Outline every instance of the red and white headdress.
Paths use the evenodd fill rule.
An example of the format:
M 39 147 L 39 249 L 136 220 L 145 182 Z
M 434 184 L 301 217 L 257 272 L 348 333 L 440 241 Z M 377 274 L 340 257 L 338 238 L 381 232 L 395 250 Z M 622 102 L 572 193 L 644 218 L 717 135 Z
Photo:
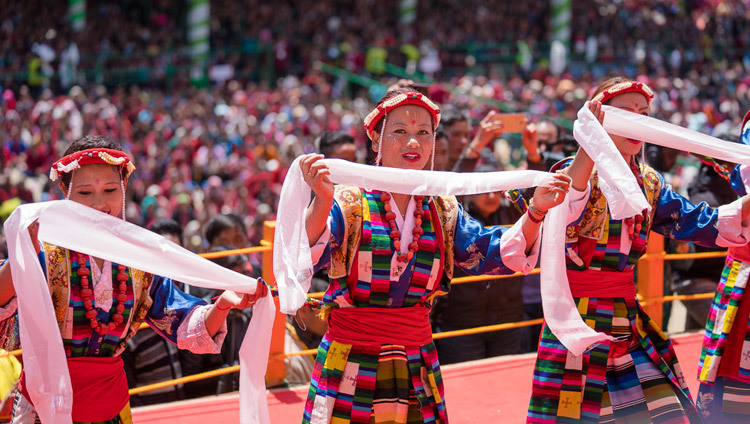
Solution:
M 50 173 L 50 179 L 55 182 L 59 177 L 61 173 L 71 173 L 82 166 L 90 164 L 106 164 L 120 167 L 126 170 L 125 179 L 136 169 L 127 153 L 118 150 L 103 148 L 93 148 L 72 153 L 60 159 L 53 164 Z M 121 216 L 124 221 L 126 218 L 126 197 L 124 179 L 123 177 L 120 182 L 122 193 L 122 205 Z M 73 185 L 72 178 L 68 185 L 66 198 L 70 199 Z
M 399 94 L 385 101 L 379 105 L 371 112 L 367 116 L 364 120 L 364 127 L 368 135 L 373 131 L 378 123 L 382 119 L 392 110 L 398 107 L 406 105 L 416 105 L 425 108 L 431 115 L 433 119 L 433 130 L 437 129 L 441 116 L 439 107 L 428 98 L 420 93 L 416 92 L 408 92 Z
M 433 139 L 439 123 L 441 116 L 439 107 L 427 97 L 420 93 L 416 92 L 406 92 L 394 96 L 388 99 L 379 105 L 364 118 L 364 127 L 369 138 L 377 125 L 382 120 L 384 121 L 381 130 L 381 140 L 385 128 L 388 112 L 398 107 L 408 105 L 414 105 L 421 106 L 429 112 L 432 118 L 433 124 Z M 431 155 L 431 169 L 434 169 L 434 153 L 435 147 L 433 141 L 433 151 Z M 382 149 L 379 149 L 376 161 L 376 165 L 380 165 Z
M 50 179 L 55 182 L 62 173 L 68 173 L 80 168 L 82 165 L 93 164 L 106 164 L 123 167 L 127 170 L 126 176 L 128 176 L 135 170 L 135 166 L 133 165 L 129 156 L 124 152 L 117 150 L 102 148 L 94 148 L 75 152 L 60 159 L 53 164 L 50 173 Z
M 604 90 L 595 96 L 592 100 L 598 100 L 603 104 L 614 97 L 621 94 L 632 92 L 640 93 L 646 97 L 649 106 L 649 108 L 654 97 L 654 93 L 649 86 L 641 82 L 635 81 L 626 81 L 614 85 Z

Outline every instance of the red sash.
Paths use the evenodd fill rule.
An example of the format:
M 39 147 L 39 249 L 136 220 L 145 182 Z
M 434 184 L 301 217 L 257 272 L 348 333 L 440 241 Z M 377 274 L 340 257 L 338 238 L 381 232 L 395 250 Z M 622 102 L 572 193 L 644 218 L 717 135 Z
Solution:
M 633 281 L 634 274 L 632 270 L 619 272 L 613 271 L 603 271 L 591 270 L 579 271 L 567 270 L 567 274 L 572 296 L 576 298 L 592 297 L 599 298 L 617 298 L 636 297 L 636 290 Z
M 97 422 L 110 420 L 118 415 L 127 404 L 129 400 L 127 381 L 122 359 L 118 357 L 77 357 L 67 359 L 73 392 L 73 403 L 72 420 L 78 422 Z M 24 372 L 22 372 L 19 382 L 21 393 L 30 403 L 31 401 L 26 385 Z
M 328 319 L 328 336 L 337 343 L 367 346 L 379 346 L 385 344 L 394 344 L 408 346 L 419 346 L 427 344 L 432 341 L 432 336 L 428 309 L 418 305 L 413 307 L 399 308 L 387 308 L 365 307 L 337 308 L 333 309 Z
M 728 251 L 728 256 L 736 260 L 747 263 L 750 263 L 750 245 L 744 245 L 742 246 L 734 247 L 730 247 Z

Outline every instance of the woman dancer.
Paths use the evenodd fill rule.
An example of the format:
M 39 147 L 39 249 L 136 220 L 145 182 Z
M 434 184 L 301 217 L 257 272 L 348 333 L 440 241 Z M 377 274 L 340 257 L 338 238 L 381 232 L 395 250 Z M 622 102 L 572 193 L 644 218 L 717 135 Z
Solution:
M 433 298 L 447 292 L 454 264 L 470 274 L 504 274 L 516 269 L 533 269 L 540 222 L 548 209 L 562 202 L 569 185 L 569 178 L 563 173 L 558 174 L 551 188 L 537 188 L 529 210 L 511 230 L 498 227 L 486 228 L 465 213 L 453 196 L 427 197 L 367 190 L 350 186 L 334 186 L 328 178 L 329 171 L 319 155 L 309 155 L 299 162 L 306 181 L 316 195 L 306 215 L 307 232 L 317 267 L 329 266 L 330 285 L 323 300 L 328 314 L 328 329 L 319 348 L 303 419 L 303 423 L 448 423 L 442 381 L 428 317 Z M 409 86 L 388 92 L 365 120 L 365 128 L 377 155 L 376 163 L 389 167 L 420 170 L 429 166 L 434 156 L 434 132 L 440 120 L 439 107 Z M 526 258 L 531 249 L 533 258 Z
M 67 359 L 73 391 L 73 421 L 78 422 L 131 423 L 127 383 L 120 354 L 141 323 L 146 322 L 167 340 L 181 348 L 198 353 L 218 353 L 226 333 L 225 317 L 231 308 L 246 308 L 266 293 L 266 288 L 259 289 L 256 294 L 241 296 L 226 290 L 213 306 L 179 291 L 170 279 L 156 276 L 84 254 L 48 244 L 39 245 L 36 238 L 36 227 L 30 227 L 30 232 L 46 276 Z M 51 175 L 53 182 L 59 178 L 59 187 L 66 198 L 116 217 L 125 215 L 125 191 L 130 174 L 135 168 L 118 143 L 105 137 L 87 136 L 73 142 L 62 159 L 53 164 Z M 4 263 L 0 269 L 0 317 L 10 318 L 16 310 L 16 299 L 9 263 Z M 38 418 L 27 391 L 22 374 L 13 409 L 12 423 L 35 423 Z
M 558 168 L 567 168 L 574 189 L 582 190 L 589 184 L 590 190 L 582 215 L 569 219 L 576 223 L 567 227 L 566 264 L 571 291 L 583 320 L 595 330 L 612 335 L 616 341 L 596 344 L 577 357 L 568 352 L 545 324 L 541 335 L 527 420 L 532 423 L 561 423 L 646 422 L 663 423 L 700 422 L 670 340 L 639 306 L 633 281 L 633 268 L 646 249 L 649 230 L 675 239 L 691 241 L 708 246 L 743 242 L 729 235 L 740 226 L 741 217 L 748 215 L 748 198 L 713 210 L 704 204 L 694 205 L 671 189 L 659 173 L 638 160 L 643 142 L 610 135 L 617 149 L 631 169 L 652 208 L 651 214 L 644 213 L 625 220 L 615 220 L 610 217 L 592 159 L 581 148 L 574 159 L 558 164 Z M 602 103 L 640 114 L 648 115 L 653 93 L 645 84 L 618 77 L 603 82 L 598 88 L 590 104 L 591 111 L 603 122 Z
M 701 383 L 696 401 L 697 408 L 705 422 L 716 423 L 747 423 L 750 417 L 750 301 L 744 295 L 750 275 L 750 245 L 730 247 L 723 272 L 712 303 L 706 326 L 699 366 L 698 376 Z M 747 194 L 750 183 L 750 168 L 742 165 L 734 168 L 730 182 L 736 194 L 743 196 Z M 750 146 L 750 110 L 743 120 L 740 142 Z

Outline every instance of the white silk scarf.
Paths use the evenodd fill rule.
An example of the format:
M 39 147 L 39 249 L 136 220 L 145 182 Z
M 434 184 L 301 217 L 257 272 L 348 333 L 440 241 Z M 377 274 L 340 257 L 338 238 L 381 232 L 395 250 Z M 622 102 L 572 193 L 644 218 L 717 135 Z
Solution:
M 39 218 L 40 225 L 39 239 L 198 286 L 254 293 L 255 280 L 222 268 L 138 227 L 69 201 L 59 201 L 19 206 L 5 223 L 12 275 L 18 298 L 22 342 L 30 394 L 43 423 L 69 423 L 72 406 L 72 393 L 62 345 L 47 284 L 26 228 Z M 630 171 L 606 132 L 750 165 L 750 147 L 723 141 L 651 118 L 606 106 L 603 128 L 585 105 L 579 112 L 574 131 L 576 139 L 596 163 L 612 217 L 619 219 L 638 214 L 648 206 Z M 534 171 L 515 171 L 475 174 L 405 170 L 353 164 L 338 160 L 326 160 L 334 183 L 415 195 L 463 195 L 544 185 L 552 179 L 550 174 Z M 312 273 L 312 266 L 304 219 L 311 192 L 303 179 L 298 158 L 292 165 L 282 188 L 274 246 L 274 271 L 279 289 L 281 310 L 292 314 L 304 304 Z M 552 209 L 545 219 L 545 232 L 542 242 L 541 280 L 545 319 L 549 327 L 571 353 L 579 355 L 591 344 L 609 337 L 590 328 L 581 320 L 571 296 L 566 276 L 564 252 L 567 198 L 561 206 Z M 263 378 L 266 369 L 275 305 L 268 295 L 256 303 L 252 320 L 240 352 L 241 364 L 240 417 L 242 423 L 270 423 Z
M 513 171 L 482 173 L 461 173 L 409 170 L 362 165 L 334 159 L 323 161 L 329 166 L 331 182 L 365 188 L 414 195 L 465 195 L 546 185 L 552 180 L 553 174 L 537 171 Z M 282 312 L 291 314 L 301 307 L 304 302 L 313 272 L 309 244 L 304 223 L 305 213 L 310 197 L 310 189 L 304 181 L 298 158 L 291 166 L 282 189 L 274 245 L 274 273 L 279 289 L 280 308 Z M 545 319 L 564 345 L 576 354 L 580 354 L 588 345 L 609 338 L 605 334 L 596 332 L 585 324 L 578 313 L 568 287 L 565 266 L 564 247 L 568 205 L 567 198 L 562 205 L 552 209 L 545 219 L 545 235 L 542 241 L 541 275 L 542 289 L 545 294 Z M 622 213 L 628 214 L 628 202 L 620 202 Z M 631 192 L 639 193 L 637 183 L 633 177 Z M 641 206 L 631 206 L 629 210 L 641 211 Z M 620 193 L 612 196 L 619 200 Z
M 74 202 L 66 200 L 23 205 L 16 209 L 5 224 L 12 277 L 18 298 L 19 326 L 29 394 L 42 423 L 71 423 L 72 393 L 65 355 L 46 279 L 38 260 L 36 252 L 26 229 L 38 219 L 39 225 L 39 240 L 197 286 L 215 289 L 254 293 L 256 289 L 256 280 L 222 267 L 190 252 L 152 232 Z M 243 343 L 241 351 L 241 403 L 247 419 L 242 422 L 262 422 L 264 412 L 267 420 L 264 377 L 268 353 L 267 349 L 248 348 L 247 344 L 262 343 L 266 346 L 270 345 L 270 333 L 276 308 L 269 295 L 255 303 L 253 320 L 268 334 L 249 332 Z
M 695 153 L 737 164 L 750 165 L 750 146 L 723 140 L 647 116 L 605 105 L 601 107 L 605 114 L 603 126 L 606 131 L 613 134 L 679 150 Z

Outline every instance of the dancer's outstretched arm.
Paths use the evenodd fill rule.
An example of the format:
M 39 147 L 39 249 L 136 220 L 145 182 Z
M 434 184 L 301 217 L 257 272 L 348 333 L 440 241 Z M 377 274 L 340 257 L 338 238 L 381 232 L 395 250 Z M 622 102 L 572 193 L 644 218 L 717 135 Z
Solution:
M 564 171 L 557 171 L 553 181 L 549 187 L 537 187 L 534 192 L 534 195 L 529 204 L 529 210 L 521 217 L 522 223 L 522 231 L 526 240 L 526 252 L 529 252 L 538 238 L 541 222 L 549 209 L 562 203 L 571 185 L 571 177 Z M 528 216 L 532 215 L 533 219 Z

